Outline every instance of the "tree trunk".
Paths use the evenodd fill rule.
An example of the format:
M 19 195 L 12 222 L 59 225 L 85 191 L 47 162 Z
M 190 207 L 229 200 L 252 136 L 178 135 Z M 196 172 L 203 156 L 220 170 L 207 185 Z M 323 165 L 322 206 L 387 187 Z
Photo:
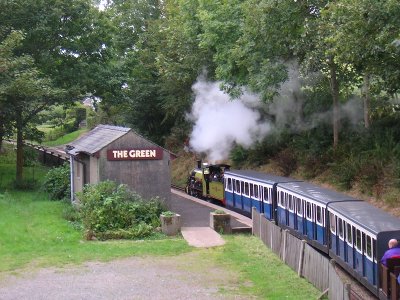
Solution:
M 370 84 L 370 78 L 368 73 L 364 74 L 363 82 L 362 95 L 363 99 L 364 117 L 364 125 L 367 130 L 370 126 L 369 109 L 370 111 L 370 96 L 369 92 Z
M 339 113 L 340 115 L 339 108 L 339 84 L 337 80 L 337 74 L 336 65 L 333 60 L 333 57 L 329 57 L 330 79 L 330 83 L 331 91 L 333 102 L 333 145 L 334 149 L 336 149 L 338 145 L 339 141 L 339 128 L 340 124 Z
M 21 183 L 22 183 L 23 177 L 23 165 L 24 161 L 23 152 L 23 129 L 22 114 L 21 112 L 17 112 L 16 128 L 17 130 L 17 147 L 16 176 L 16 181 L 17 185 Z

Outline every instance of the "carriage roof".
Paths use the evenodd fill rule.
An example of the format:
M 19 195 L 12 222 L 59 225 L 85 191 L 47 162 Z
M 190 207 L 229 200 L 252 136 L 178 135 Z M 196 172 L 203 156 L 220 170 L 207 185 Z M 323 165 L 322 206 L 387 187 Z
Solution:
M 289 182 L 287 183 L 279 183 L 278 187 L 292 192 L 311 200 L 313 200 L 325 205 L 331 202 L 342 201 L 361 201 L 357 199 L 345 194 L 321 187 L 311 183 L 305 182 Z
M 247 170 L 230 170 L 225 172 L 225 175 L 242 178 L 243 179 L 251 180 L 256 181 L 263 183 L 271 184 L 272 185 L 279 182 L 287 182 L 296 181 L 296 179 L 289 178 L 285 177 L 277 176 L 265 173 L 255 171 Z
M 332 210 L 355 223 L 360 226 L 375 234 L 382 232 L 393 231 L 400 231 L 400 219 L 395 217 L 384 211 L 380 209 L 375 207 L 368 203 L 364 201 L 358 202 L 342 202 L 332 203 L 328 205 L 329 209 Z

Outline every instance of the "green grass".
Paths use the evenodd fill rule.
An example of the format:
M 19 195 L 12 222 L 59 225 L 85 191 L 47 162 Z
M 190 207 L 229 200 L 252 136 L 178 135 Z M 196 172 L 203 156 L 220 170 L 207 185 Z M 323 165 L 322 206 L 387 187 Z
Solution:
M 175 255 L 190 250 L 183 239 L 174 239 L 135 241 L 97 242 L 82 240 L 83 233 L 67 221 L 62 218 L 62 213 L 69 203 L 49 201 L 44 193 L 12 191 L 1 194 L 0 199 L 0 272 L 9 271 L 25 267 L 29 265 L 43 266 L 60 266 L 72 263 L 80 263 L 90 260 L 96 260 L 105 261 L 116 258 L 134 255 Z
M 26 268 L 33 268 L 55 266 L 61 267 L 70 264 L 78 264 L 88 261 L 109 261 L 113 259 L 134 256 L 174 256 L 189 252 L 199 251 L 201 259 L 196 262 L 191 262 L 189 267 L 196 268 L 196 264 L 206 269 L 208 264 L 221 267 L 234 278 L 240 294 L 254 296 L 260 299 L 316 299 L 319 293 L 314 287 L 299 277 L 274 254 L 262 244 L 260 240 L 251 236 L 241 235 L 223 236 L 227 242 L 225 246 L 207 249 L 196 249 L 189 247 L 182 238 L 134 241 L 84 241 L 82 232 L 61 217 L 68 204 L 64 202 L 47 201 L 45 194 L 39 192 L 33 193 L 13 191 L 0 194 L 0 277 L 11 271 L 21 272 Z M 220 293 L 228 295 L 232 292 L 221 287 Z
M 298 277 L 296 273 L 285 264 L 269 249 L 257 238 L 253 236 L 243 235 L 231 235 L 223 237 L 227 242 L 224 247 L 211 249 L 205 254 L 209 257 L 213 257 L 221 264 L 241 275 L 238 282 L 240 286 L 239 290 L 245 294 L 254 295 L 264 299 L 316 299 L 320 292 L 304 279 Z
M 137 241 L 84 241 L 82 231 L 62 217 L 70 208 L 70 204 L 65 202 L 50 201 L 45 193 L 38 191 L 17 191 L 9 188 L 9 184 L 13 179 L 15 165 L 9 164 L 2 164 L 0 159 L 0 278 L 12 272 L 22 273 L 26 269 L 55 266 L 60 267 L 71 264 L 80 264 L 87 261 L 108 261 L 118 258 L 134 256 L 178 256 L 184 253 L 192 252 L 200 255 L 198 260 L 187 262 L 187 268 L 209 272 L 207 265 L 216 266 L 224 270 L 233 278 L 240 294 L 259 299 L 316 299 L 320 292 L 305 280 L 301 278 L 287 266 L 258 239 L 251 236 L 241 235 L 223 236 L 227 243 L 221 247 L 205 249 L 196 249 L 188 246 L 182 238 L 169 238 L 161 237 Z M 35 171 L 36 177 L 45 172 L 45 168 L 36 167 Z M 220 292 L 229 296 L 232 292 L 221 287 Z M 25 175 L 33 170 L 25 167 Z M 1 186 L 1 178 L 3 178 L 3 186 Z
M 88 129 L 80 129 L 71 133 L 66 134 L 63 136 L 53 141 L 47 141 L 42 143 L 43 145 L 48 146 L 57 146 L 66 144 L 73 141 L 79 137 L 82 134 L 88 131 L 86 130 Z

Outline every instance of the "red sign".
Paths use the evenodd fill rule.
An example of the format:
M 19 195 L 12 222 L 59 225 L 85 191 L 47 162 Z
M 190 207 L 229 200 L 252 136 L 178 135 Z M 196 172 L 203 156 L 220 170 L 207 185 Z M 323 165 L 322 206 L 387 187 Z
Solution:
M 161 160 L 163 157 L 163 149 L 161 148 L 148 148 L 144 149 L 128 149 L 108 150 L 107 153 L 107 159 L 110 160 Z

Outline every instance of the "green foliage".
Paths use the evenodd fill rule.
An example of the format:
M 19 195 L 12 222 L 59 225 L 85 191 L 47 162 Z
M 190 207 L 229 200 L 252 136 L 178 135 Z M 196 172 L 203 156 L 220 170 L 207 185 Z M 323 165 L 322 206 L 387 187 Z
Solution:
M 171 217 L 176 215 L 176 213 L 171 211 L 164 211 L 160 214 L 163 216 L 167 217 Z
M 233 166 L 240 168 L 247 160 L 248 156 L 248 152 L 246 149 L 239 145 L 237 145 L 237 146 L 233 148 L 230 154 L 230 159 L 232 160 Z
M 24 146 L 24 167 L 29 166 L 33 166 L 38 164 L 38 152 L 34 149 L 33 148 L 28 146 Z
M 289 148 L 286 149 L 282 150 L 276 157 L 276 161 L 279 168 L 283 176 L 288 176 L 297 169 L 297 158 L 295 153 L 293 149 Z
M 105 181 L 95 185 L 86 185 L 82 193 L 79 193 L 78 197 L 80 201 L 80 212 L 84 228 L 86 232 L 87 238 L 95 237 L 101 239 L 109 237 L 130 238 L 137 238 L 147 236 L 156 228 L 160 226 L 159 215 L 165 210 L 160 200 L 156 198 L 146 201 L 141 198 L 137 193 L 131 191 L 124 185 L 118 185 L 114 182 L 110 181 Z
M 353 155 L 330 165 L 333 173 L 333 179 L 336 185 L 340 187 L 341 189 L 348 190 L 352 188 L 359 170 L 359 158 Z
M 165 239 L 165 235 L 155 234 L 139 242 L 135 241 L 115 241 L 107 243 L 82 241 L 82 230 L 76 218 L 76 212 L 70 203 L 62 201 L 49 201 L 45 194 L 36 190 L 27 192 L 19 191 L 0 192 L 0 273 L 28 267 L 36 268 L 62 266 L 81 263 L 87 261 L 105 261 L 125 257 L 153 255 L 157 256 L 174 255 L 189 252 L 191 249 L 183 239 Z M 0 165 L 0 172 L 4 166 Z
M 30 190 L 35 190 L 38 186 L 38 181 L 35 179 L 24 179 L 19 181 L 15 180 L 13 182 L 13 188 L 17 190 L 25 191 Z
M 44 181 L 43 186 L 44 190 L 48 193 L 51 200 L 62 200 L 70 198 L 70 169 L 69 164 L 64 164 L 63 166 L 52 168 L 47 174 Z

